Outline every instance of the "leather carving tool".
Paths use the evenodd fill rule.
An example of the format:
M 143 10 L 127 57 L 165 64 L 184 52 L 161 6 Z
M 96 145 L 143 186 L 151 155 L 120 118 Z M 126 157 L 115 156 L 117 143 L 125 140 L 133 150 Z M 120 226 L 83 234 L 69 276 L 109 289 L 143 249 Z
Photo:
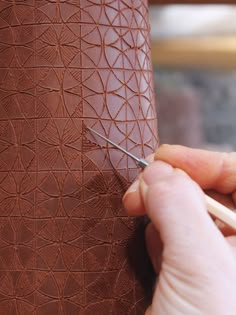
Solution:
M 207 195 L 205 195 L 206 202 L 208 211 L 212 216 L 218 219 L 235 230 L 236 230 L 236 213 Z M 91 128 L 87 127 L 87 129 L 109 143 L 116 148 L 120 150 L 127 155 L 136 161 L 138 165 L 139 166 L 143 169 L 150 164 L 148 161 L 143 158 L 139 158 L 134 155 L 118 145 L 112 141 Z
M 139 158 L 135 156 L 131 153 L 126 150 L 109 139 L 99 133 L 91 128 L 87 127 L 88 131 L 89 130 L 101 138 L 127 155 L 137 162 L 138 166 L 139 166 L 144 169 L 145 167 L 149 165 L 149 162 L 146 160 L 142 158 Z

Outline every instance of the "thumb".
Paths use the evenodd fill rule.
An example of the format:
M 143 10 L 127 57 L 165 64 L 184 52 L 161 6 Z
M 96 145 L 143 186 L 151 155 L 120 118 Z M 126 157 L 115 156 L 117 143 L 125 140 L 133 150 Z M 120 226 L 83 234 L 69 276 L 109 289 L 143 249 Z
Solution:
M 199 186 L 183 171 L 173 168 L 167 172 L 157 160 L 147 167 L 142 174 L 140 181 L 140 189 L 146 212 L 156 229 L 159 231 L 161 239 L 164 245 L 163 260 L 167 256 L 175 257 L 177 261 L 186 259 L 188 261 L 199 255 L 204 259 L 211 254 L 214 260 L 219 254 L 222 255 L 222 247 L 226 247 L 226 242 L 207 212 L 203 193 Z

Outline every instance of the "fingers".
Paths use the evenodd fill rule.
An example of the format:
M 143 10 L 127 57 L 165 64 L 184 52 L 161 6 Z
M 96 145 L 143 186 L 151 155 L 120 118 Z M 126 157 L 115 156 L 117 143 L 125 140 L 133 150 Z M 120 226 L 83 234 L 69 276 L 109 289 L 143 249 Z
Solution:
M 123 202 L 124 206 L 127 211 L 129 215 L 134 216 L 144 215 L 145 213 L 145 211 L 143 203 L 141 196 L 139 192 L 139 179 L 137 179 L 128 189 L 123 197 Z
M 130 187 L 127 191 L 123 198 L 123 203 L 129 215 L 141 215 L 145 214 L 145 211 L 142 198 L 141 197 L 139 189 L 139 179 L 137 179 Z M 158 178 L 159 178 L 159 171 L 161 171 L 163 175 L 167 175 L 172 173 L 174 171 L 173 170 L 172 166 L 166 163 L 159 161 L 153 170 L 153 177 Z
M 143 201 L 147 214 L 153 223 L 155 227 L 160 233 L 162 239 L 167 242 L 173 240 L 174 242 L 184 235 L 185 235 L 188 230 L 196 230 L 202 225 L 200 221 L 207 220 L 210 225 L 210 220 L 206 213 L 204 200 L 200 191 L 197 187 L 187 176 L 178 170 L 174 169 L 168 165 L 164 165 L 159 162 L 155 162 L 146 168 L 143 173 L 141 182 L 140 184 Z
M 236 153 L 223 153 L 206 151 L 197 149 L 193 149 L 176 145 L 162 145 L 157 151 L 154 156 L 155 160 L 160 160 L 173 166 L 173 167 L 182 169 L 195 181 L 204 189 L 214 189 L 222 193 L 232 193 L 234 204 L 236 204 Z M 124 197 L 124 202 L 127 206 L 130 215 L 142 215 L 144 212 L 144 207 L 138 191 L 137 192 L 138 182 L 133 185 Z
M 172 165 L 174 167 L 182 169 L 195 181 L 204 189 L 214 189 L 222 193 L 232 193 L 236 188 L 236 153 L 221 153 L 189 148 L 177 145 L 164 145 L 159 148 L 155 154 L 155 160 L 161 160 Z
M 123 198 L 123 203 L 129 214 L 130 215 L 134 216 L 143 215 L 145 212 L 141 196 L 139 192 L 139 179 L 138 179 L 134 181 L 134 182 L 130 187 L 125 194 Z M 152 162 L 154 161 L 154 154 L 150 154 L 146 159 L 147 161 Z
M 227 241 L 231 247 L 233 253 L 236 259 L 236 236 L 229 236 L 231 237 L 227 237 Z
M 154 162 L 145 169 L 140 180 L 140 187 L 144 205 L 147 214 L 155 228 L 159 233 L 164 246 L 163 260 L 168 256 L 172 260 L 174 256 L 176 266 L 192 259 L 192 266 L 185 266 L 186 269 L 190 268 L 193 272 L 193 266 L 196 262 L 195 255 L 202 257 L 212 255 L 214 256 L 213 261 L 219 253 L 219 248 L 223 249 L 224 255 L 227 252 L 226 243 L 223 237 L 208 214 L 206 208 L 204 196 L 198 185 L 190 179 L 188 175 L 182 171 L 171 168 L 166 168 L 166 164 L 158 161 Z M 150 256 L 154 262 L 153 253 L 157 255 L 159 251 L 153 247 L 149 247 Z M 156 242 L 158 243 L 158 236 L 156 236 Z M 204 266 L 204 258 L 202 262 Z M 211 253 L 209 251 L 210 247 Z
M 140 193 L 145 211 L 151 222 L 147 230 L 146 236 L 148 251 L 156 271 L 158 273 L 161 263 L 161 272 L 160 279 L 163 274 L 170 276 L 179 281 L 191 283 L 197 287 L 201 281 L 206 281 L 206 283 L 218 283 L 216 277 L 225 265 L 230 274 L 235 272 L 235 259 L 231 248 L 210 217 L 207 212 L 204 194 L 200 188 L 186 173 L 167 164 L 161 161 L 156 161 L 145 168 L 139 180 L 139 189 L 126 196 L 126 205 L 132 206 L 128 199 L 132 200 L 134 194 Z
M 145 315 L 151 315 L 152 311 L 152 307 L 150 306 L 149 306 L 145 313 Z
M 145 313 L 145 315 L 151 315 L 152 313 L 152 306 L 149 306 Z

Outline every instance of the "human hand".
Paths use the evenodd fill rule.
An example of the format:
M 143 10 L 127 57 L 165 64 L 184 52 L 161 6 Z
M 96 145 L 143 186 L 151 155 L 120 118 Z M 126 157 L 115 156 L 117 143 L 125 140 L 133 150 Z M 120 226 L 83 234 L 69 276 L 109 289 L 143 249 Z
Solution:
M 185 147 L 164 145 L 160 147 L 154 156 L 155 161 L 144 170 L 139 180 L 134 183 L 125 195 L 123 201 L 129 215 L 138 215 L 147 214 L 151 221 L 146 230 L 146 238 L 148 250 L 154 268 L 159 278 L 154 294 L 152 304 L 145 315 L 172 315 L 184 314 L 193 315 L 197 314 L 212 315 L 236 315 L 236 233 L 217 221 L 217 226 L 207 212 L 204 196 L 201 188 L 207 191 L 219 201 L 229 207 L 233 209 L 236 201 L 236 153 L 229 154 L 190 149 Z

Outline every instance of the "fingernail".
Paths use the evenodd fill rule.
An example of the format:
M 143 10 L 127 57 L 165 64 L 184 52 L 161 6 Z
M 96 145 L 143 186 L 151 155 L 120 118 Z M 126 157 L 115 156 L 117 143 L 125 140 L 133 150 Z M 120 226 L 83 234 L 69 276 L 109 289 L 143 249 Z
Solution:
M 177 168 L 174 169 L 176 173 L 177 171 L 178 173 L 183 175 L 188 176 L 186 172 L 181 169 Z
M 162 156 L 162 149 L 168 149 L 172 146 L 168 144 L 161 144 L 157 150 L 156 151 L 154 155 L 154 160 L 158 160 L 160 155 L 159 153 L 161 153 Z
M 141 175 L 140 179 L 139 184 L 142 197 L 144 202 L 145 202 L 146 197 L 147 193 L 148 187 L 144 180 L 143 179 Z
M 170 145 L 171 144 L 167 144 L 163 143 L 165 144 L 161 144 L 161 147 L 169 147 Z
M 146 159 L 147 161 L 151 163 L 152 162 L 154 162 L 154 154 L 152 154 L 146 157 Z
M 135 180 L 131 186 L 130 186 L 126 192 L 123 197 L 123 201 L 130 193 L 132 193 L 136 192 L 139 188 L 139 180 L 137 180 L 139 179 Z
M 134 181 L 127 191 L 127 193 L 131 193 L 136 192 L 139 186 L 139 179 L 138 179 Z

